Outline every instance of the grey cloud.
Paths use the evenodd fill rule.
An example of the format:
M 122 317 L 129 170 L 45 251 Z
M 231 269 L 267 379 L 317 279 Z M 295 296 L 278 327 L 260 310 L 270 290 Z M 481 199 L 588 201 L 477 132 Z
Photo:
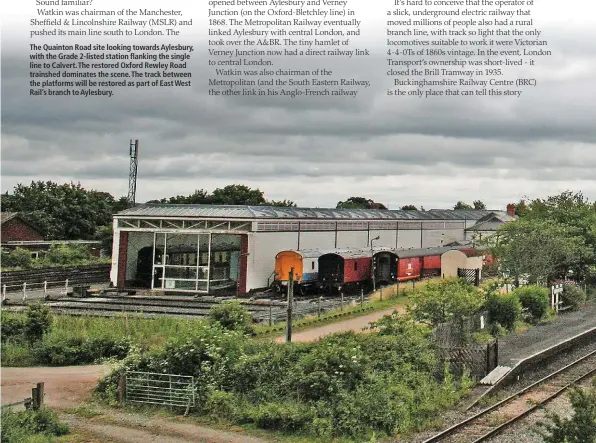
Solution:
M 585 180 L 588 195 L 596 196 L 593 172 L 596 168 L 596 110 L 593 106 L 596 90 L 592 76 L 596 51 L 596 37 L 593 30 L 578 30 L 577 34 L 566 37 L 561 30 L 553 29 L 546 35 L 556 56 L 541 60 L 531 72 L 539 79 L 539 87 L 526 90 L 519 99 L 446 98 L 442 99 L 396 99 L 384 96 L 390 80 L 385 74 L 384 50 L 380 47 L 367 62 L 339 60 L 332 67 L 376 83 L 354 100 L 237 98 L 224 100 L 206 95 L 207 61 L 198 48 L 192 64 L 194 87 L 190 90 L 140 89 L 117 92 L 112 99 L 49 99 L 28 97 L 27 60 L 5 53 L 2 57 L 2 130 L 4 191 L 17 180 L 71 176 L 81 182 L 102 180 L 125 188 L 128 175 L 128 139 L 141 138 L 139 177 L 155 192 L 160 186 L 166 189 L 159 196 L 186 192 L 166 185 L 174 181 L 189 191 L 202 187 L 211 189 L 220 181 L 266 183 L 277 193 L 282 182 L 289 193 L 280 196 L 301 200 L 304 183 L 329 181 L 331 177 L 348 180 L 385 202 L 390 191 L 384 189 L 389 178 L 405 181 L 400 190 L 411 194 L 417 188 L 416 199 L 441 204 L 442 194 L 437 194 L 432 179 L 447 179 L 452 193 L 465 192 L 464 178 L 477 184 L 489 177 L 496 185 L 482 189 L 489 200 L 504 201 L 503 193 L 516 191 L 505 183 L 520 179 L 537 189 L 546 186 L 540 183 L 567 181 L 572 188 L 577 180 Z M 330 184 L 324 188 L 326 204 L 334 204 L 349 191 L 344 186 Z M 315 65 L 315 61 L 284 60 L 284 66 L 305 69 Z M 412 198 L 402 203 L 418 203 Z

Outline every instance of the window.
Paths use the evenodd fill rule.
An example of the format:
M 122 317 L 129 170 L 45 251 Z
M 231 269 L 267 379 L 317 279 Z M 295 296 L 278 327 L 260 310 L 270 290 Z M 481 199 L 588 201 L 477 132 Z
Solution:
M 311 263 L 311 269 L 314 270 L 315 268 L 315 263 L 313 260 Z

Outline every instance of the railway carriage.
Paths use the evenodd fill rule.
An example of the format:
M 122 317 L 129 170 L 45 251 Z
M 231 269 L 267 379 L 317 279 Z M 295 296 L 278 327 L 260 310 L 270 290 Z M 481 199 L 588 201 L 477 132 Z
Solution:
M 294 293 L 299 295 L 315 291 L 317 289 L 318 277 L 318 258 L 326 252 L 321 250 L 313 249 L 311 250 L 288 250 L 280 252 L 276 255 L 275 262 L 275 274 L 272 289 L 278 293 L 286 292 L 289 279 L 289 273 L 292 268 L 294 269 Z
M 387 249 L 379 250 L 374 253 L 374 269 L 375 283 L 380 285 L 417 279 L 429 276 L 441 276 L 441 257 L 443 253 L 455 249 L 459 247 L 440 247 L 438 248 L 414 249 L 401 250 L 397 249 Z
M 339 250 L 324 254 L 319 257 L 319 287 L 323 290 L 331 292 L 334 291 L 351 292 L 369 284 L 371 280 L 371 271 L 372 259 L 370 251 L 364 250 Z

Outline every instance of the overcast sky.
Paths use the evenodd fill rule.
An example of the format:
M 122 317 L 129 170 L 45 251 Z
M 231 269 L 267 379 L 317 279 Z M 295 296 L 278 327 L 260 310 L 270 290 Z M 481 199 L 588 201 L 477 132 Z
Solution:
M 31 180 L 78 181 L 85 187 L 108 191 L 117 197 L 128 193 L 128 146 L 130 138 L 140 138 L 139 174 L 137 202 L 191 192 L 196 189 L 213 189 L 234 183 L 260 188 L 268 199 L 290 199 L 302 206 L 334 207 L 337 201 L 356 195 L 371 198 L 394 209 L 408 203 L 429 208 L 451 207 L 456 201 L 481 199 L 494 209 L 525 196 L 542 197 L 568 189 L 581 191 L 593 201 L 596 197 L 596 18 L 589 3 L 577 0 L 565 2 L 540 1 L 533 18 L 554 56 L 540 59 L 531 71 L 525 66 L 519 75 L 536 77 L 539 86 L 524 90 L 520 98 L 395 98 L 384 95 L 392 80 L 386 77 L 384 23 L 388 1 L 349 0 L 363 24 L 359 48 L 370 48 L 372 57 L 344 62 L 318 59 L 318 66 L 345 72 L 344 76 L 370 80 L 373 85 L 356 98 L 256 99 L 207 97 L 207 78 L 214 76 L 207 62 L 205 19 L 207 7 L 189 2 L 169 1 L 167 7 L 182 9 L 195 26 L 182 37 L 144 40 L 152 42 L 195 45 L 192 61 L 193 88 L 173 90 L 157 89 L 117 90 L 113 98 L 29 97 L 28 43 L 75 43 L 72 37 L 68 40 L 30 38 L 28 20 L 36 15 L 35 1 L 27 0 L 2 13 L 2 193 Z M 166 7 L 156 0 L 129 2 L 93 0 L 93 9 Z M 284 60 L 277 67 L 297 67 L 291 60 Z M 142 41 L 120 39 L 110 43 L 137 43 Z M 301 59 L 302 69 L 310 65 Z

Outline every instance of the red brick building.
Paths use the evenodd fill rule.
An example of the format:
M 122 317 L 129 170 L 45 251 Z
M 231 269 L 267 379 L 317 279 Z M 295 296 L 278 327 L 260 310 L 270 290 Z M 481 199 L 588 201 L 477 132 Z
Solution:
M 43 241 L 43 236 L 40 230 L 24 218 L 19 213 L 11 212 L 0 212 L 0 236 L 2 244 L 10 242 L 35 241 Z

